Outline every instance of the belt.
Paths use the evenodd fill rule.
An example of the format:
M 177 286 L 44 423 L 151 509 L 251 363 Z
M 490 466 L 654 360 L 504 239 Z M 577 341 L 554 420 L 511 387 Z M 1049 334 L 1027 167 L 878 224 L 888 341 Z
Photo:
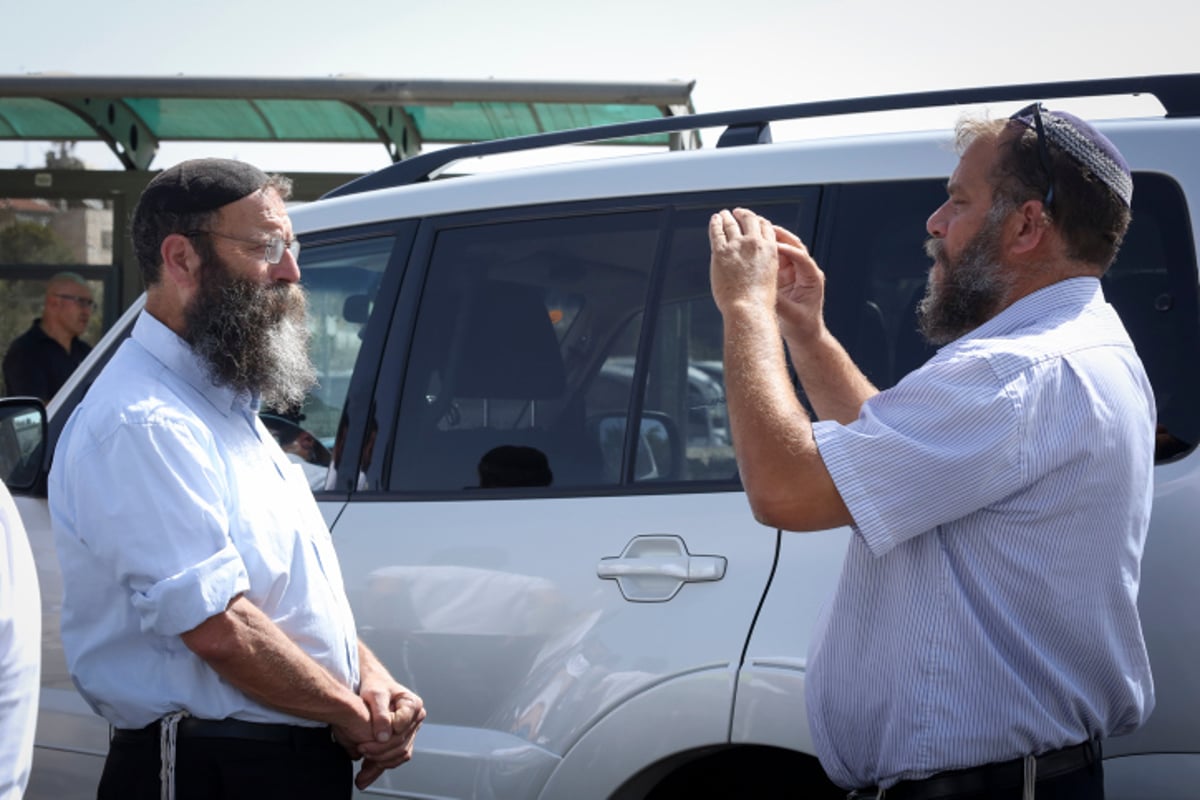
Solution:
M 983 793 L 993 788 L 1021 787 L 1024 782 L 1025 758 L 1020 758 L 1009 761 L 983 765 L 978 767 L 938 773 L 923 779 L 900 782 L 884 790 L 875 787 L 851 791 L 847 800 L 867 800 L 877 798 L 888 800 L 931 800 Z M 1036 780 L 1040 781 L 1060 776 L 1099 762 L 1102 756 L 1099 740 L 1093 740 L 1036 756 Z
M 302 745 L 328 744 L 333 740 L 329 726 L 314 727 L 282 724 L 258 723 L 229 718 L 217 720 L 187 716 L 178 721 L 177 735 L 179 739 L 230 739 Z M 146 740 L 158 741 L 160 733 L 160 722 L 156 721 L 145 727 L 138 729 L 113 729 L 113 740 L 139 741 Z

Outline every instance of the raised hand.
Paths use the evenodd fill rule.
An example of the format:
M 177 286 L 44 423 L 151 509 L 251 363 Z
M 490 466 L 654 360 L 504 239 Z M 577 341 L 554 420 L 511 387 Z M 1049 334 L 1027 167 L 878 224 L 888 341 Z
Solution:
M 746 209 L 737 208 L 732 211 L 722 210 L 711 217 L 709 228 L 709 235 L 712 252 L 710 267 L 710 278 L 715 303 L 723 312 L 732 305 L 740 303 L 751 303 L 768 311 L 774 307 L 779 261 L 774 228 L 769 221 Z
M 801 240 L 791 232 L 777 226 L 773 229 L 777 244 L 779 265 L 777 282 L 776 309 L 782 333 L 790 340 L 802 340 L 809 339 L 819 334 L 823 326 L 823 308 L 825 277 Z

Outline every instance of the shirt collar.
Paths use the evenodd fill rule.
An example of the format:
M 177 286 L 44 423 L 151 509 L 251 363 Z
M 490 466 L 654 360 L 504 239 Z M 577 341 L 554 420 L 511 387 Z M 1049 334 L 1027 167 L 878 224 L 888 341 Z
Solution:
M 1097 277 L 1083 276 L 1063 280 L 1047 286 L 1021 298 L 992 318 L 962 337 L 959 341 L 975 339 L 1002 337 L 1046 321 L 1050 317 L 1060 317 L 1065 313 L 1076 315 L 1085 307 L 1097 301 L 1104 302 L 1100 281 Z
M 243 392 L 238 392 L 227 386 L 214 383 L 209 376 L 207 367 L 191 347 L 179 336 L 148 312 L 142 311 L 130 335 L 154 357 L 203 396 L 219 411 L 227 416 L 238 411 L 251 416 L 257 413 L 259 402 L 258 396 Z

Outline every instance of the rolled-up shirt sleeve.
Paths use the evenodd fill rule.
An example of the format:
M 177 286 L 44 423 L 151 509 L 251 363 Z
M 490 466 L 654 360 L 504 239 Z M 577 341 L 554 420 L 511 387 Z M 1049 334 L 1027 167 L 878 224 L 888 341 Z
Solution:
M 1013 394 L 994 375 L 984 360 L 969 359 L 929 364 L 865 403 L 858 419 L 847 425 L 821 421 L 814 423 L 814 436 L 821 456 L 853 518 L 855 528 L 875 556 L 883 555 L 905 540 L 972 513 L 1009 494 L 1022 486 L 1022 429 Z
M 95 441 L 93 474 L 73 487 L 74 514 L 79 538 L 95 557 L 98 568 L 110 571 L 112 579 L 128 590 L 130 602 L 138 615 L 142 630 L 170 637 L 190 630 L 216 614 L 223 612 L 233 598 L 249 589 L 248 571 L 229 534 L 229 490 L 227 478 L 213 466 L 221 464 L 209 431 L 172 417 L 153 418 L 149 421 L 123 422 Z

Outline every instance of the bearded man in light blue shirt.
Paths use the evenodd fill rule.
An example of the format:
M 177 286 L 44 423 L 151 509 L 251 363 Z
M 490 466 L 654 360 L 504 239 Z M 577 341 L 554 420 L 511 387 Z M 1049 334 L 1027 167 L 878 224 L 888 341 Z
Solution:
M 932 269 L 918 315 L 925 337 L 942 348 L 924 365 L 882 393 L 873 387 L 823 325 L 824 276 L 799 239 L 746 209 L 718 212 L 710 223 L 712 291 L 724 318 L 726 386 L 737 461 L 752 510 L 765 525 L 799 532 L 851 525 L 853 532 L 838 587 L 813 638 L 806 677 L 806 707 L 818 757 L 832 780 L 859 798 L 973 800 L 980 798 L 1103 798 L 1100 740 L 1136 729 L 1154 708 L 1153 684 L 1136 606 L 1141 559 L 1151 506 L 1155 413 L 1151 387 L 1129 337 L 1099 287 L 1128 226 L 1133 177 L 1113 143 L 1080 118 L 1034 105 L 1005 120 L 964 120 L 957 129 L 960 160 L 947 186 L 949 198 L 927 221 Z M 792 388 L 785 365 L 788 355 L 820 421 L 812 422 Z
M 98 793 L 100 798 L 346 797 L 412 757 L 412 741 L 425 714 L 421 699 L 400 685 L 357 637 L 332 541 L 300 466 L 289 461 L 257 416 L 261 404 L 284 409 L 297 406 L 313 383 L 296 243 L 285 206 L 291 182 L 237 161 L 198 158 L 163 171 L 148 184 L 134 212 L 131 233 L 147 289 L 146 305 L 134 328 L 71 416 L 58 443 L 50 476 L 49 503 L 64 580 L 62 639 L 71 675 L 85 698 L 115 729 Z M 352 781 L 354 759 L 364 762 Z

